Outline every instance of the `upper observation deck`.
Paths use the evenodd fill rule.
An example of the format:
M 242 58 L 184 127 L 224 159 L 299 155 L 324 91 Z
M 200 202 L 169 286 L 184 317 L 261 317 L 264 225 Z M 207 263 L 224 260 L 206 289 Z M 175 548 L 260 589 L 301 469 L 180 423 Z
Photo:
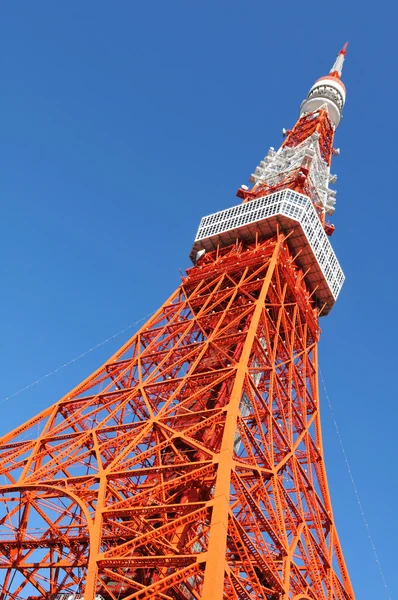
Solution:
M 323 307 L 322 315 L 327 314 L 335 303 L 343 284 L 345 277 L 311 199 L 307 196 L 289 189 L 285 189 L 209 215 L 201 219 L 193 247 L 190 254 L 191 260 L 195 263 L 197 259 L 197 253 L 201 250 L 209 251 L 221 247 L 227 246 L 238 240 L 254 243 L 257 234 L 259 239 L 269 238 L 279 231 L 289 235 L 288 242 L 297 263 L 306 275 L 305 280 L 319 307 Z

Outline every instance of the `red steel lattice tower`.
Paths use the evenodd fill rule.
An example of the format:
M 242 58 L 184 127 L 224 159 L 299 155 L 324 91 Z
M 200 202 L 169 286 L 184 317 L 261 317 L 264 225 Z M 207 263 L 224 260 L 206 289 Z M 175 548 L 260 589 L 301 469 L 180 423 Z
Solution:
M 151 318 L 111 359 L 61 400 L 0 440 L 0 600 L 34 599 L 179 600 L 261 599 L 266 600 L 351 600 L 355 599 L 336 532 L 325 472 L 320 425 L 317 350 L 320 316 L 329 313 L 345 279 L 328 238 L 334 229 L 324 218 L 334 212 L 334 193 L 328 186 L 336 180 L 330 172 L 334 133 L 341 119 L 346 92 L 340 78 L 346 49 L 342 49 L 329 75 L 315 82 L 301 108 L 299 119 L 277 152 L 272 148 L 251 177 L 252 187 L 242 186 L 237 192 L 243 203 L 202 218 L 191 254 L 193 264 L 175 292 Z

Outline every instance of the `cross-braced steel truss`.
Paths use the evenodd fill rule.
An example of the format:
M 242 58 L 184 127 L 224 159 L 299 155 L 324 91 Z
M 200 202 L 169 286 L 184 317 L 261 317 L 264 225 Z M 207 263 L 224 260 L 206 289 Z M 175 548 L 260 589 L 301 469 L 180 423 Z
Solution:
M 275 599 L 350 600 L 354 598 L 336 532 L 326 479 L 321 438 L 317 373 L 318 312 L 283 233 L 266 241 L 218 249 L 202 257 L 159 311 L 101 368 L 56 404 L 0 440 L 1 501 L 0 506 L 0 600 L 55 598 L 60 594 L 74 593 L 89 600 L 98 595 L 107 600 L 159 599 L 168 600 Z

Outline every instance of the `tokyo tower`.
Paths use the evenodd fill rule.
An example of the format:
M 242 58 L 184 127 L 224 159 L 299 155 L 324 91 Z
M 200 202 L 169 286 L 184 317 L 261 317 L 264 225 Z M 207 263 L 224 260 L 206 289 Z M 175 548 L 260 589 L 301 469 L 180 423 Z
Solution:
M 320 335 L 319 317 L 329 314 L 345 279 L 329 239 L 335 229 L 325 218 L 334 212 L 335 192 L 328 186 L 337 180 L 330 172 L 334 134 L 340 122 L 346 94 L 341 77 L 346 48 L 342 48 L 329 74 L 316 81 L 300 108 L 299 119 L 291 130 L 284 130 L 284 142 L 277 151 L 271 148 L 249 179 L 253 185 L 238 189 L 239 204 L 202 218 L 190 255 L 193 264 L 182 278 L 181 284 L 140 330 L 100 368 L 60 400 L 0 440 L 0 600 L 201 600 L 351 600 L 355 599 L 336 530 L 325 471 L 319 408 L 317 343 Z

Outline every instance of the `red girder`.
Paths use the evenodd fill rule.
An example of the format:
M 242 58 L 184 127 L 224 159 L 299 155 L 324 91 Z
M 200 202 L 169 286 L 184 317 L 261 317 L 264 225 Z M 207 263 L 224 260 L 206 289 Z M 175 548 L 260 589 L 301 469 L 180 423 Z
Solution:
M 106 600 L 155 598 L 191 600 L 251 598 L 288 600 L 299 593 L 318 600 L 354 600 L 335 529 L 323 461 L 317 380 L 318 310 L 312 301 L 303 274 L 290 253 L 288 240 L 281 235 L 246 247 L 241 243 L 209 253 L 188 271 L 179 288 L 156 313 L 103 367 L 54 405 L 0 440 L 0 470 L 8 483 L 0 489 L 0 577 L 4 577 L 0 600 L 16 600 L 17 596 L 54 599 L 58 593 L 75 591 L 90 600 L 98 593 Z

